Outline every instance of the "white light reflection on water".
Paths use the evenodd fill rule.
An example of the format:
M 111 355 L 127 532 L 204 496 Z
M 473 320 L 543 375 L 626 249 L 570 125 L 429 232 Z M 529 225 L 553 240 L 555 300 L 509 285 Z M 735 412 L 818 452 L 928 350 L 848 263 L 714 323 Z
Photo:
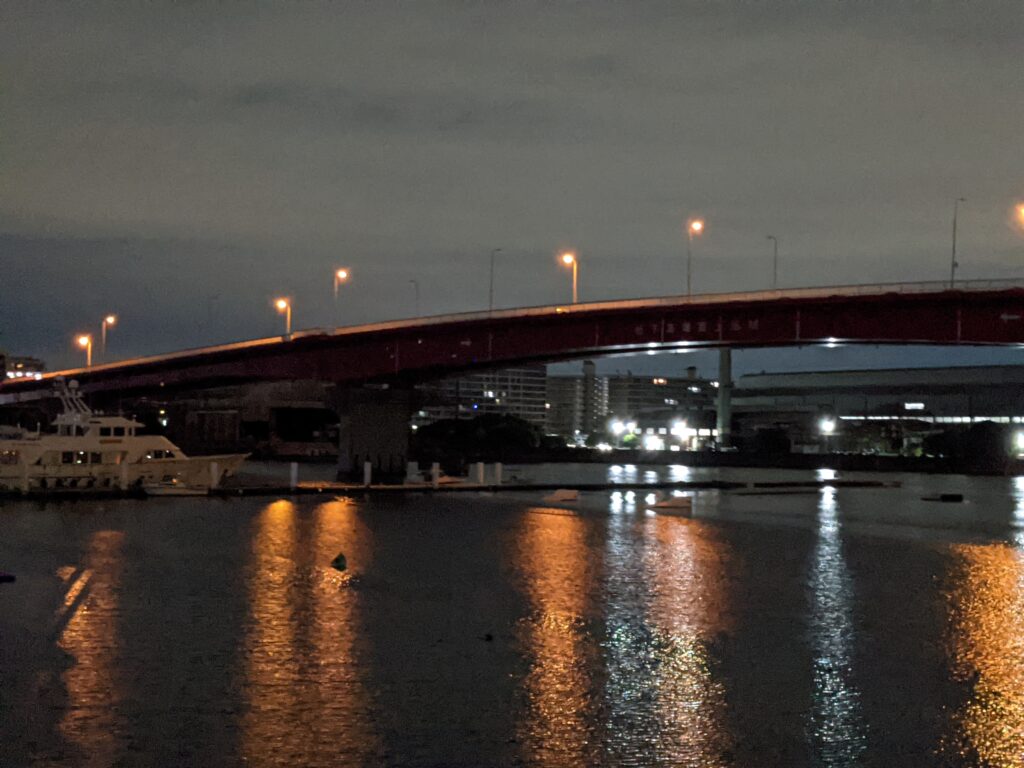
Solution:
M 668 480 L 672 482 L 686 482 L 690 480 L 691 475 L 691 471 L 688 466 L 680 465 L 670 465 L 668 468 Z
M 732 629 L 725 579 L 726 570 L 732 566 L 730 548 L 714 529 L 674 517 L 658 515 L 644 524 L 645 545 L 643 552 L 645 579 L 652 591 L 646 619 L 652 636 L 650 645 L 652 681 L 659 732 L 659 761 L 669 764 L 702 766 L 722 764 L 733 746 L 728 726 L 725 685 L 714 675 L 713 649 Z
M 603 643 L 605 658 L 605 706 L 608 713 L 606 758 L 611 765 L 683 765 L 701 766 L 722 764 L 730 749 L 724 686 L 715 678 L 710 648 L 716 637 L 729 630 L 723 578 L 730 559 L 727 545 L 711 530 L 676 517 L 657 515 L 648 510 L 642 515 L 614 515 L 609 519 L 604 558 L 607 633 Z
M 811 645 L 814 653 L 813 686 L 809 728 L 811 745 L 818 764 L 829 766 L 854 765 L 866 748 L 867 736 L 859 693 L 852 682 L 852 665 L 854 628 L 851 607 L 853 596 L 851 576 L 843 556 L 835 488 L 827 485 L 821 492 L 818 511 L 818 534 L 809 581 L 812 607 L 810 621 Z

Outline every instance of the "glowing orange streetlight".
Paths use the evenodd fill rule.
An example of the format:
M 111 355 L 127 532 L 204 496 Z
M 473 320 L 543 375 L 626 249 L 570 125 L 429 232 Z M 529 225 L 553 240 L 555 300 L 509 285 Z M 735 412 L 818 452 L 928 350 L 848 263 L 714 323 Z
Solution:
M 350 275 L 349 271 L 344 268 L 338 268 L 334 274 L 334 281 L 333 285 L 334 291 L 334 297 L 336 301 L 338 299 L 340 286 L 343 282 L 347 281 Z
M 561 255 L 561 260 L 564 265 L 572 267 L 572 298 L 573 304 L 578 303 L 578 260 L 575 253 L 570 252 L 566 252 Z
M 88 334 L 82 334 L 77 337 L 76 342 L 78 346 L 86 351 L 87 360 L 86 363 L 86 367 L 91 367 L 92 361 L 92 336 Z
M 1018 225 L 1024 228 L 1024 203 L 1018 203 L 1015 207 L 1015 212 L 1016 218 Z
M 275 300 L 274 305 L 278 312 L 285 315 L 286 327 L 286 337 L 291 337 L 292 310 L 292 306 L 289 298 L 279 298 Z
M 692 295 L 692 250 L 693 238 L 703 233 L 705 226 L 703 219 L 696 218 L 689 221 L 687 225 L 687 233 L 688 237 L 687 244 L 687 296 Z
M 117 323 L 117 319 L 116 315 L 110 314 L 104 318 L 101 324 L 101 352 L 105 360 L 106 350 L 107 331 L 109 327 L 113 327 Z

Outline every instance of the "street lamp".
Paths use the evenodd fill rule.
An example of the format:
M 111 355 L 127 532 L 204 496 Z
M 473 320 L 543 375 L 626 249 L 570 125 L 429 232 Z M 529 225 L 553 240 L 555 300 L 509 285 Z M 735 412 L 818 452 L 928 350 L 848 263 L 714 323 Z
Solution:
M 691 280 L 692 270 L 692 246 L 694 237 L 701 235 L 706 225 L 702 219 L 691 219 L 687 225 L 687 272 L 686 276 L 687 280 L 687 296 L 692 295 L 692 284 Z
M 561 255 L 561 260 L 564 265 L 572 267 L 572 300 L 573 304 L 578 303 L 578 260 L 575 254 L 571 252 L 566 252 Z
M 490 260 L 490 276 L 489 299 L 489 311 L 493 311 L 494 303 L 494 282 L 495 260 L 495 256 L 503 250 L 500 248 L 496 248 L 491 251 Z
M 778 240 L 776 236 L 772 235 L 767 235 L 767 239 L 773 242 L 773 268 L 772 289 L 777 290 L 777 278 L 778 256 Z
M 350 275 L 349 270 L 342 268 L 340 268 L 335 271 L 333 284 L 334 298 L 336 301 L 338 298 L 340 285 L 348 279 Z
M 414 289 L 415 303 L 415 317 L 419 317 L 420 313 L 420 290 L 418 281 L 414 279 L 410 279 L 409 282 L 413 285 Z
M 954 288 L 955 276 L 955 272 L 959 265 L 956 259 L 957 245 L 957 233 L 958 211 L 958 206 L 960 202 L 966 202 L 965 198 L 960 197 L 954 200 L 954 211 L 952 225 L 952 248 L 951 269 L 950 288 Z
M 291 337 L 292 311 L 292 306 L 289 298 L 279 298 L 275 300 L 274 305 L 278 312 L 285 315 L 286 329 L 286 337 Z
M 116 315 L 110 314 L 104 318 L 101 324 L 101 353 L 105 359 L 106 351 L 107 328 L 115 326 L 117 320 Z
M 92 363 L 92 336 L 89 334 L 82 334 L 77 337 L 76 341 L 79 347 L 86 351 L 86 367 L 91 367 Z
M 1024 228 L 1024 203 L 1018 203 L 1015 207 L 1015 212 L 1017 223 L 1020 227 Z

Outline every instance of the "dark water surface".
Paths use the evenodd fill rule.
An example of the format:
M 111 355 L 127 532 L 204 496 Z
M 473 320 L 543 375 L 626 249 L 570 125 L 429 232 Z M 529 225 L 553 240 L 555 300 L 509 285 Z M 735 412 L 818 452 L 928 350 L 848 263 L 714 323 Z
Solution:
M 589 493 L 572 510 L 544 503 L 540 494 L 410 496 L 338 501 L 331 498 L 8 503 L 0 507 L 0 568 L 17 574 L 18 582 L 0 587 L 0 765 L 162 766 L 813 765 L 1024 765 L 1024 479 L 906 476 L 900 489 L 833 489 L 786 495 L 697 494 L 694 519 L 649 512 L 645 493 Z M 646 478 L 811 479 L 810 474 L 653 467 L 523 467 L 532 478 Z M 922 494 L 962 491 L 968 503 L 945 505 L 920 501 Z M 348 558 L 344 574 L 329 567 L 340 551 Z

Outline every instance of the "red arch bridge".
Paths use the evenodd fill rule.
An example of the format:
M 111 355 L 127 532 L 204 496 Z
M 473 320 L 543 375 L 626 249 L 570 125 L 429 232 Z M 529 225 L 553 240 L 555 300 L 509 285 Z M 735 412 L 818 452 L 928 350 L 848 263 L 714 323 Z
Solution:
M 143 395 L 260 381 L 308 379 L 335 382 L 354 392 L 366 383 L 386 383 L 396 393 L 414 382 L 477 369 L 639 352 L 720 347 L 760 347 L 843 343 L 959 345 L 1024 345 L 1024 282 L 990 280 L 947 283 L 904 283 L 651 298 L 446 315 L 338 328 L 304 330 L 292 334 L 182 351 L 45 374 L 39 379 L 9 379 L 0 384 L 0 407 L 51 397 L 55 377 L 75 378 L 84 394 Z M 379 432 L 392 409 L 377 395 L 356 397 L 339 408 L 354 434 L 362 431 L 355 422 L 365 423 L 368 432 Z

